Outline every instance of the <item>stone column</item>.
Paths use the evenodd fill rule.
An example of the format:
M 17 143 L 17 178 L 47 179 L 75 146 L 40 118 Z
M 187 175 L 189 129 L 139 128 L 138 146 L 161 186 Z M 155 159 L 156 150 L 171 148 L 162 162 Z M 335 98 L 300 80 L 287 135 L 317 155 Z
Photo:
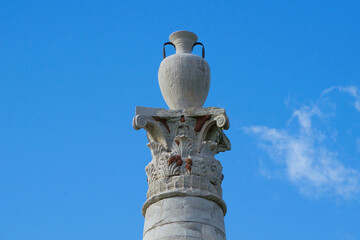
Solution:
M 229 128 L 229 121 L 224 109 L 212 107 L 207 108 L 197 107 L 189 107 L 182 109 L 172 109 L 168 110 L 156 108 L 137 107 L 135 116 L 133 120 L 133 127 L 137 130 L 142 128 L 146 130 L 149 142 L 147 146 L 151 149 L 152 161 L 145 167 L 149 187 L 147 194 L 147 199 L 143 206 L 142 211 L 145 218 L 145 223 L 143 235 L 143 240 L 225 240 L 224 216 L 226 212 L 226 205 L 222 198 L 222 192 L 221 185 L 223 178 L 221 163 L 213 156 L 220 152 L 230 150 L 230 142 L 222 131 Z

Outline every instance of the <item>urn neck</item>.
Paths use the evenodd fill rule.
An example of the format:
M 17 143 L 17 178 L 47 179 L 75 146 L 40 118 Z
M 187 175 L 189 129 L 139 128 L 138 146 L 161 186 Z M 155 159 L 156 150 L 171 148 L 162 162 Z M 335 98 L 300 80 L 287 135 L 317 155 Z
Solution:
M 198 39 L 197 35 L 191 32 L 187 31 L 178 31 L 173 33 L 169 36 L 169 40 L 174 44 L 176 49 L 176 53 L 190 53 L 192 52 L 192 48 L 194 44 Z

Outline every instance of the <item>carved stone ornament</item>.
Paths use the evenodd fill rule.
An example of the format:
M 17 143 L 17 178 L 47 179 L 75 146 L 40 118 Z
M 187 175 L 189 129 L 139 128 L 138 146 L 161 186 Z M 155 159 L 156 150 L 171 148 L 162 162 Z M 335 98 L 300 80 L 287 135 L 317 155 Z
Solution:
M 229 150 L 231 147 L 230 142 L 223 132 L 229 128 L 229 121 L 224 109 L 212 107 L 206 108 L 191 108 L 180 110 L 169 110 L 153 108 L 136 107 L 136 115 L 133 120 L 133 125 L 134 129 L 138 130 L 142 128 L 146 130 L 149 142 L 147 145 L 151 150 L 152 160 L 145 168 L 148 179 L 149 189 L 147 195 L 147 201 L 144 205 L 143 210 L 143 214 L 150 204 L 163 198 L 182 195 L 203 197 L 217 202 L 222 208 L 225 214 L 226 210 L 226 206 L 222 199 L 221 185 L 223 178 L 221 163 L 213 156 L 218 153 Z

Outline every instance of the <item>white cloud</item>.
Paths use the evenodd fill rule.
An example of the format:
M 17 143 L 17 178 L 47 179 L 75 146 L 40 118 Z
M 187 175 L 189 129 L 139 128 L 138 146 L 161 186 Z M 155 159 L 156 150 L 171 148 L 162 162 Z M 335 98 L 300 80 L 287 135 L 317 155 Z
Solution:
M 355 99 L 354 104 L 355 109 L 358 111 L 360 111 L 360 94 L 357 88 L 358 87 L 353 86 L 343 87 L 339 86 L 335 86 L 330 88 L 329 88 L 323 91 L 322 95 L 328 94 L 334 90 L 339 90 L 340 92 L 344 92 L 349 94 Z
M 306 106 L 301 110 L 295 110 L 293 114 L 293 117 L 297 117 L 300 124 L 303 130 L 308 133 L 311 129 L 311 118 L 315 115 L 321 116 L 321 110 L 316 107 L 308 108 L 310 107 Z
M 264 126 L 253 126 L 244 129 L 248 132 L 254 134 L 258 137 L 259 144 L 269 155 L 281 169 L 282 173 L 289 181 L 298 186 L 301 192 L 307 195 L 316 197 L 325 194 L 330 194 L 342 197 L 346 199 L 358 197 L 360 190 L 360 174 L 358 170 L 344 166 L 336 150 L 331 150 L 323 140 L 329 137 L 329 139 L 336 137 L 328 133 L 324 132 L 313 126 L 313 119 L 322 120 L 325 115 L 321 111 L 319 106 L 315 104 L 314 106 L 305 106 L 299 109 L 294 110 L 290 121 L 296 123 L 299 127 L 295 134 L 287 129 L 277 129 Z M 355 99 L 355 108 L 360 111 L 360 97 L 355 87 L 334 87 L 323 91 L 324 95 L 335 89 L 351 94 Z M 259 172 L 267 177 L 272 176 L 271 171 L 265 168 L 262 161 Z

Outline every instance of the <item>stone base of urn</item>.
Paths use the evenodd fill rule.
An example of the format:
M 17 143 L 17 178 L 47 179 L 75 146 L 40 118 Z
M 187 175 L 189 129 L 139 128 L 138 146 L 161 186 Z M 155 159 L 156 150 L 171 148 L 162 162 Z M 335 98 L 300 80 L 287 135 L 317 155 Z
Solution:
M 221 163 L 213 156 L 222 151 L 230 150 L 230 142 L 222 131 L 229 128 L 229 121 L 224 109 L 211 107 L 207 108 L 189 108 L 181 110 L 166 110 L 162 109 L 137 107 L 132 126 L 137 130 L 143 128 L 147 131 L 147 136 L 149 141 L 147 145 L 150 149 L 152 154 L 152 160 L 145 169 L 148 177 L 149 188 L 147 194 L 147 198 L 142 211 L 145 218 L 145 222 L 143 240 L 225 240 L 224 216 L 226 212 L 226 206 L 222 198 L 222 192 L 221 185 L 223 178 Z

